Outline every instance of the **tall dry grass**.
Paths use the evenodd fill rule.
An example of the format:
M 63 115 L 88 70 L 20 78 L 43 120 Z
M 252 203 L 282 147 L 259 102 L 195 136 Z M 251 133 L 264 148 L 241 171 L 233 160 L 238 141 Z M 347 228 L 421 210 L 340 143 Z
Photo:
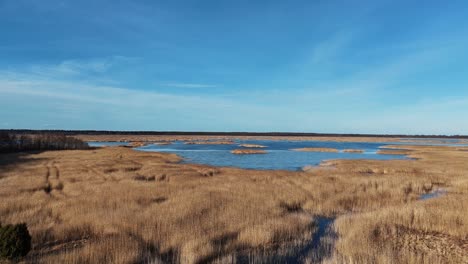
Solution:
M 234 252 L 273 248 L 288 242 L 304 239 L 314 230 L 314 215 L 338 216 L 335 227 L 339 235 L 333 257 L 324 261 L 339 263 L 412 263 L 433 259 L 464 261 L 464 254 L 468 222 L 466 214 L 467 203 L 467 152 L 443 147 L 408 147 L 416 160 L 373 161 L 363 160 L 343 160 L 330 162 L 325 166 L 304 172 L 276 171 L 261 171 L 182 164 L 176 155 L 139 152 L 124 148 L 105 148 L 96 150 L 48 152 L 24 155 L 2 155 L 0 159 L 0 221 L 6 223 L 27 222 L 33 237 L 33 250 L 25 261 L 44 263 L 133 263 L 165 261 L 192 263 L 218 261 Z M 419 195 L 443 187 L 448 193 L 439 199 L 418 202 Z M 427 240 L 428 235 L 438 238 Z

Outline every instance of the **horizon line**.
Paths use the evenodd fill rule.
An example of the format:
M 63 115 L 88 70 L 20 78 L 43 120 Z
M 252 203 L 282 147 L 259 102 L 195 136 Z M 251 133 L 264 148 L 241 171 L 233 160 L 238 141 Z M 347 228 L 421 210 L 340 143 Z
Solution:
M 282 131 L 278 132 L 271 131 L 267 132 L 230 131 L 185 131 L 175 130 L 173 131 L 169 130 L 165 131 L 143 130 L 104 130 L 82 129 L 15 129 L 0 129 L 0 132 L 33 133 L 56 133 L 61 132 L 67 134 L 78 134 L 82 133 L 99 135 L 104 134 L 125 134 L 132 135 L 130 134 L 147 135 L 207 135 L 214 136 L 218 135 L 231 136 L 289 136 L 297 137 L 304 136 L 329 137 L 335 136 L 340 137 L 396 137 L 409 138 L 413 137 L 418 138 L 426 138 L 430 137 L 435 138 L 468 138 L 468 135 L 452 134 L 453 135 L 439 134 L 391 134 L 369 133 L 327 133 L 305 132 L 286 132 Z

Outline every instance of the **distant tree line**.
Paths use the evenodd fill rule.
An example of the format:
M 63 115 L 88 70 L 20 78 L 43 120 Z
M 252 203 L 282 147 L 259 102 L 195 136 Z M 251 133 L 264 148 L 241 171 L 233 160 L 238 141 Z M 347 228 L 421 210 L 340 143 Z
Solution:
M 27 135 L 29 134 L 17 134 L 9 133 L 5 131 L 0 131 L 0 152 L 9 152 L 32 151 L 55 150 L 80 149 L 85 149 L 89 148 L 88 144 L 85 142 L 76 138 L 57 133 L 37 134 Z
M 425 135 L 391 134 L 349 134 L 327 133 L 303 133 L 281 132 L 208 132 L 186 131 L 116 131 L 82 130 L 15 130 L 0 130 L 0 132 L 8 132 L 18 134 L 41 134 L 45 133 L 52 134 L 62 134 L 71 136 L 76 135 L 169 135 L 192 136 L 202 135 L 209 136 L 284 136 L 293 137 L 295 136 L 300 137 L 304 136 L 327 137 L 376 137 L 411 138 L 460 138 L 467 139 L 468 135 Z

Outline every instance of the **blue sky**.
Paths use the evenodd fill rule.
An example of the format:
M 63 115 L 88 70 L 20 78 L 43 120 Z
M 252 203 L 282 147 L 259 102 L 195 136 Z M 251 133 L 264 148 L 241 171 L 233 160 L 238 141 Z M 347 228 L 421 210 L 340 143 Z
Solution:
M 196 1 L 35 0 L 0 0 L 0 128 L 131 130 L 236 131 L 270 131 L 360 133 L 468 134 L 468 5 L 466 1 Z

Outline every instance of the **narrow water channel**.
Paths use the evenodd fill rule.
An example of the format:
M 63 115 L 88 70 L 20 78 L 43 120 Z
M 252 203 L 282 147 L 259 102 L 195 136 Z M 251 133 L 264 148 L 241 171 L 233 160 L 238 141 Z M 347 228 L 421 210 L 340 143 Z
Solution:
M 247 264 L 288 263 L 292 264 L 299 263 L 318 263 L 332 254 L 333 250 L 334 242 L 337 236 L 333 228 L 333 224 L 336 218 L 320 217 L 314 217 L 314 232 L 312 232 L 310 238 L 304 243 L 288 245 L 277 249 L 261 251 L 259 250 L 247 253 L 235 254 L 231 255 L 228 261 L 232 263 Z
M 334 250 L 334 246 L 338 236 L 334 229 L 333 225 L 336 218 L 321 217 L 319 216 L 314 219 L 317 230 L 312 235 L 310 241 L 295 248 L 290 248 L 286 250 L 280 250 L 272 252 L 257 252 L 246 255 L 237 255 L 233 263 L 281 263 L 320 263 L 331 256 Z M 420 196 L 418 200 L 427 200 L 437 198 L 447 193 L 447 191 L 443 189 L 438 189 Z
M 442 189 L 435 189 L 437 190 L 424 194 L 420 195 L 419 200 L 426 200 L 436 198 L 446 194 L 447 193 L 446 190 Z

